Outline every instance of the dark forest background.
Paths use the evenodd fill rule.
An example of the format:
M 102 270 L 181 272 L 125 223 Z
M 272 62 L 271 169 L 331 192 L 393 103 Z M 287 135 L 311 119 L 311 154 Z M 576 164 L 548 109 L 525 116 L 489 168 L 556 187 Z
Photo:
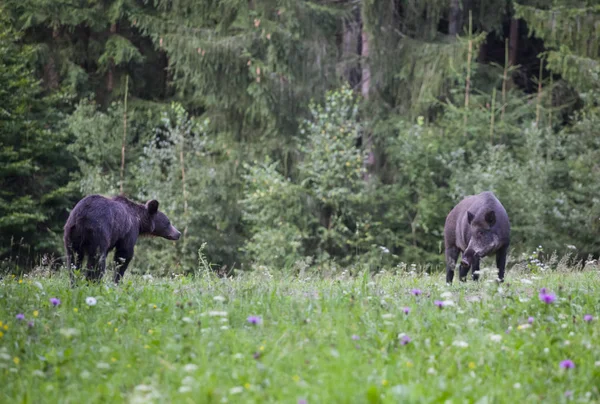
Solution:
M 155 198 L 185 236 L 177 243 L 153 239 L 140 241 L 136 254 L 137 267 L 160 272 L 189 272 L 198 266 L 199 250 L 222 272 L 259 266 L 278 268 L 419 264 L 435 267 L 443 260 L 443 226 L 446 213 L 465 195 L 492 189 L 507 208 L 513 227 L 513 257 L 543 246 L 545 252 L 574 253 L 581 258 L 600 254 L 600 7 L 597 0 L 308 0 L 60 0 L 1 0 L 0 9 L 0 266 L 26 270 L 42 262 L 62 262 L 62 227 L 69 211 L 84 194 L 124 194 L 140 201 Z

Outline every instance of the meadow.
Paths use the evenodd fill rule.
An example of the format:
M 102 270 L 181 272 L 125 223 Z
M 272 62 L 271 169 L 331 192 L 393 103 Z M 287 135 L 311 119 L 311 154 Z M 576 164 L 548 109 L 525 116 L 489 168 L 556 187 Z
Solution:
M 128 274 L 120 286 L 111 285 L 107 275 L 103 284 L 70 288 L 66 273 L 5 278 L 0 281 L 0 402 L 13 403 L 179 402 L 186 403 L 266 402 L 297 403 L 441 403 L 600 402 L 600 364 L 599 327 L 600 279 L 597 265 L 582 271 L 508 271 L 505 284 L 497 285 L 488 269 L 479 283 L 445 285 L 443 274 L 429 275 L 412 272 L 350 275 L 346 272 L 324 276 L 312 273 L 292 275 L 260 270 L 227 279 L 205 274 L 159 278 Z

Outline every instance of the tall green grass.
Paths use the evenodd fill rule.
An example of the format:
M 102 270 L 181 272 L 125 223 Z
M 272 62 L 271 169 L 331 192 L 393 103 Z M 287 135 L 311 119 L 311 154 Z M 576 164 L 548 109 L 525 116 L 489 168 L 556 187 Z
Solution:
M 600 307 L 600 280 L 597 270 L 578 273 L 541 273 L 535 276 L 509 272 L 503 286 L 489 280 L 445 286 L 442 276 L 380 274 L 351 277 L 344 275 L 325 279 L 317 275 L 287 276 L 254 271 L 229 280 L 208 276 L 161 279 L 128 276 L 119 288 L 107 283 L 70 289 L 66 276 L 3 279 L 0 283 L 0 402 L 54 403 L 141 402 L 220 403 L 224 402 L 345 403 L 407 402 L 424 403 L 465 403 L 600 401 L 600 327 L 597 320 Z M 542 303 L 537 295 L 543 286 L 558 297 L 553 304 Z M 561 369 L 560 362 L 569 359 L 576 367 Z M 260 324 L 249 323 L 248 316 L 260 316 Z M 94 297 L 95 305 L 86 304 L 87 297 Z M 60 299 L 60 305 L 52 305 L 50 298 Z M 587 313 L 594 317 L 590 322 L 583 319 Z M 444 301 L 442 309 L 434 301 Z M 423 292 L 415 297 L 412 289 Z

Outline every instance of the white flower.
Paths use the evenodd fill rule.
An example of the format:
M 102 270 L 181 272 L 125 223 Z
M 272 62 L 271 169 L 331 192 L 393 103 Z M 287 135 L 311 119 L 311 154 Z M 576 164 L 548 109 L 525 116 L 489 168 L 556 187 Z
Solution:
M 190 376 L 186 376 L 182 381 L 182 385 L 193 385 L 195 382 L 194 378 L 193 378 Z
M 435 375 L 436 374 L 436 370 L 432 367 L 428 369 L 427 373 L 431 375 Z
M 389 313 L 385 313 L 384 315 L 383 313 L 381 317 L 384 319 L 389 319 L 393 318 L 393 314 Z
M 600 367 L 600 361 L 596 361 L 595 363 L 595 367 Z
M 243 387 L 241 386 L 237 386 L 230 389 L 229 392 L 232 395 L 239 394 L 243 392 Z
M 219 296 L 215 296 L 214 295 L 213 300 L 220 302 L 224 302 L 226 299 L 225 297 L 218 295 Z
M 224 317 L 228 315 L 229 314 L 225 311 L 209 311 L 208 314 L 209 316 L 213 317 L 217 316 Z
M 97 301 L 96 298 L 92 297 L 87 297 L 85 300 L 87 305 L 92 306 L 96 305 Z
M 198 368 L 198 366 L 194 364 L 190 363 L 191 364 L 187 364 L 184 366 L 184 370 L 187 372 L 191 372 L 189 373 L 196 371 Z
M 453 296 L 452 292 L 448 291 L 447 291 L 441 294 L 442 299 L 443 298 L 448 298 Z
M 185 393 L 193 391 L 191 390 L 193 389 L 189 386 L 182 386 L 178 389 L 179 393 Z
M 100 362 L 98 363 L 97 363 L 96 367 L 99 369 L 109 369 L 110 367 L 110 365 L 108 363 Z
M 464 341 L 457 340 L 452 343 L 452 345 L 457 347 L 466 348 L 468 347 L 468 343 Z
M 194 321 L 189 317 L 183 317 L 182 320 L 183 322 L 190 323 Z
M 519 383 L 515 383 L 513 386 L 514 389 L 519 389 L 521 388 L 521 384 Z
M 453 306 L 456 304 L 451 300 L 444 300 L 442 303 L 444 307 L 449 306 Z
M 469 318 L 468 320 L 468 324 L 477 324 L 479 321 L 479 319 L 475 318 Z
M 521 279 L 521 283 L 526 284 L 533 284 L 533 282 L 531 280 L 527 279 Z
M 490 334 L 490 339 L 494 342 L 500 342 L 502 340 L 502 336 L 498 334 L 492 334 L 491 336 Z

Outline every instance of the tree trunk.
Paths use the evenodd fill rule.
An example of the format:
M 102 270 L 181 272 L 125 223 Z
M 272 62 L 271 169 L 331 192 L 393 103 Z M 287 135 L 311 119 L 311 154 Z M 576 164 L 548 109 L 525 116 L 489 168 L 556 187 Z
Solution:
M 107 92 L 110 93 L 113 91 L 114 85 L 114 60 L 111 58 L 109 62 L 108 72 L 107 79 Z M 117 27 L 116 23 L 112 23 L 114 24 L 111 24 L 110 31 L 111 35 L 116 33 L 117 31 Z
M 361 33 L 360 28 L 360 14 L 357 8 L 350 19 L 344 21 L 342 44 L 343 58 L 343 76 L 353 89 L 360 84 L 360 68 L 358 59 L 360 50 Z
M 371 73 L 369 64 L 368 60 L 369 56 L 369 49 L 368 34 L 363 27 L 361 34 L 361 39 L 362 43 L 361 50 L 361 64 L 362 68 L 361 87 L 361 92 L 364 98 L 368 99 L 370 88 Z
M 519 20 L 515 18 L 512 18 L 510 23 L 509 46 L 509 65 L 514 66 L 518 64 L 517 55 L 518 57 L 518 46 L 519 24 Z
M 449 36 L 455 36 L 459 33 L 462 23 L 462 15 L 460 7 L 460 0 L 450 0 L 449 22 L 448 31 Z
M 49 47 L 49 52 L 48 59 L 43 69 L 43 79 L 44 87 L 48 90 L 53 90 L 59 87 L 59 78 L 58 73 L 56 67 L 56 62 L 55 57 L 53 51 L 54 47 L 52 45 L 54 41 L 58 38 L 59 34 L 59 28 L 54 28 L 52 35 L 52 41 L 53 41 Z

